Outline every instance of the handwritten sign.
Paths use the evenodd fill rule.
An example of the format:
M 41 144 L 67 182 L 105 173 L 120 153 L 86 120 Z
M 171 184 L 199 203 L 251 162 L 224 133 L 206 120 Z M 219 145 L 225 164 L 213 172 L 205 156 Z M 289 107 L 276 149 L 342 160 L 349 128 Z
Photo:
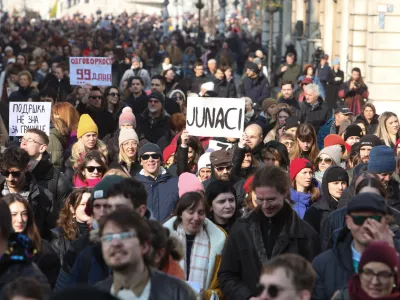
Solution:
M 70 57 L 70 85 L 84 85 L 89 84 L 93 86 L 112 86 L 112 70 L 111 68 L 112 62 L 111 58 L 105 57 Z
M 225 137 L 240 138 L 244 130 L 245 108 L 245 99 L 229 98 L 219 98 L 197 97 L 188 97 L 187 108 L 187 115 L 186 128 L 189 132 L 190 135 L 196 136 L 219 137 Z
M 210 140 L 209 143 L 208 147 L 209 149 L 213 149 L 215 151 L 222 149 L 227 150 L 233 147 L 231 143 L 227 143 L 221 142 L 214 140 Z
M 24 136 L 27 130 L 33 128 L 39 129 L 43 131 L 49 136 L 50 123 L 51 107 L 51 102 L 10 102 L 9 111 L 9 136 Z

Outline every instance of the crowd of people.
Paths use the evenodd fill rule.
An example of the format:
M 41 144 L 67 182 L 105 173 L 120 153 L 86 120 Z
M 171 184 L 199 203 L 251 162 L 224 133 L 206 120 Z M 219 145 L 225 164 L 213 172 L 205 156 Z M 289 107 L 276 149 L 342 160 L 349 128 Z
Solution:
M 303 68 L 297 63 L 294 49 L 287 52 L 276 72 L 268 70 L 265 55 L 256 38 L 246 34 L 246 25 L 233 18 L 227 29 L 226 39 L 203 44 L 194 42 L 189 28 L 175 30 L 166 37 L 151 25 L 157 18 L 141 14 L 123 15 L 94 22 L 76 15 L 73 20 L 27 22 L 25 18 L 9 17 L 1 19 L 2 61 L 0 115 L 0 298 L 8 300 L 27 299 L 176 299 L 180 300 L 209 299 L 250 300 L 283 299 L 319 300 L 334 299 L 400 299 L 399 263 L 400 239 L 400 136 L 398 115 L 388 111 L 378 115 L 373 103 L 368 101 L 368 89 L 358 68 L 354 68 L 347 81 L 336 57 L 330 67 L 326 53 L 317 66 L 308 63 Z M 243 98 L 245 103 L 244 130 L 241 138 L 193 136 L 186 129 L 187 97 Z M 112 86 L 70 86 L 68 65 L 69 57 L 96 56 L 112 58 Z M 14 102 L 51 102 L 50 133 L 32 127 L 19 137 L 10 136 L 9 106 Z

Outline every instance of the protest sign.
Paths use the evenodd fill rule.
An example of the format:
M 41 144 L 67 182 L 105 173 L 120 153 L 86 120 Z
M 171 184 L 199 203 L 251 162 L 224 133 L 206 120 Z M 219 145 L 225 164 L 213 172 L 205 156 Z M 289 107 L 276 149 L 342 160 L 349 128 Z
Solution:
M 112 86 L 112 72 L 111 68 L 112 62 L 111 58 L 105 57 L 70 57 L 69 63 L 70 69 L 70 85 L 84 85 L 89 84 L 93 86 Z
M 222 149 L 227 150 L 231 148 L 232 148 L 232 144 L 230 143 L 218 142 L 220 141 L 214 140 L 210 140 L 209 142 L 208 149 L 211 149 L 215 151 Z
M 245 105 L 245 100 L 236 98 L 219 98 L 197 97 L 188 97 L 187 107 L 186 130 L 188 130 L 190 135 L 196 136 L 217 137 L 225 137 L 240 138 L 244 129 Z
M 49 136 L 50 123 L 51 107 L 51 102 L 10 102 L 9 107 L 9 136 L 24 136 L 27 130 L 33 128 L 39 129 L 43 131 Z

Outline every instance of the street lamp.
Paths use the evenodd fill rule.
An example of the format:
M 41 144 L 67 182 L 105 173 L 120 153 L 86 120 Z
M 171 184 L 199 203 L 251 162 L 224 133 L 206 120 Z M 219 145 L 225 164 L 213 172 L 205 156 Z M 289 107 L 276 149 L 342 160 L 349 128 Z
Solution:
M 239 4 L 239 0 L 236 0 L 233 2 L 234 5 L 236 11 Z
M 163 19 L 163 25 L 164 37 L 167 37 L 168 35 L 168 21 L 169 15 L 168 8 L 169 2 L 168 0 L 164 0 L 163 5 L 163 11 L 162 15 Z
M 265 2 L 265 12 L 270 14 L 269 15 L 269 32 L 268 53 L 268 71 L 272 73 L 272 54 L 273 34 L 273 15 L 281 8 L 282 4 L 281 5 L 281 0 L 264 0 Z M 266 14 L 264 14 L 264 18 L 263 22 L 267 22 L 265 18 Z
M 224 39 L 225 28 L 226 26 L 225 22 L 226 14 L 226 0 L 219 0 L 220 10 L 220 23 L 219 27 L 220 35 L 221 39 Z
M 201 22 L 201 11 L 204 7 L 204 3 L 203 5 L 202 0 L 198 0 L 197 4 L 196 2 L 196 7 L 198 10 L 198 37 L 200 36 Z

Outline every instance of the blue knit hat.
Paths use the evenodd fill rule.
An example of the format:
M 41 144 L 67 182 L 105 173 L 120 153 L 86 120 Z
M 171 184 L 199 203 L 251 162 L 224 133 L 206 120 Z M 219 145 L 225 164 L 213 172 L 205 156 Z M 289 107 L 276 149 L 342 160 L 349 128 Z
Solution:
M 340 61 L 338 57 L 337 57 L 333 60 L 332 65 L 333 66 L 337 64 L 340 64 Z
M 381 146 L 376 146 L 371 149 L 370 154 L 370 159 L 368 163 L 368 171 L 375 174 L 380 173 L 391 173 L 395 171 L 396 165 L 396 161 L 394 155 L 393 149 L 385 145 L 379 145 Z

